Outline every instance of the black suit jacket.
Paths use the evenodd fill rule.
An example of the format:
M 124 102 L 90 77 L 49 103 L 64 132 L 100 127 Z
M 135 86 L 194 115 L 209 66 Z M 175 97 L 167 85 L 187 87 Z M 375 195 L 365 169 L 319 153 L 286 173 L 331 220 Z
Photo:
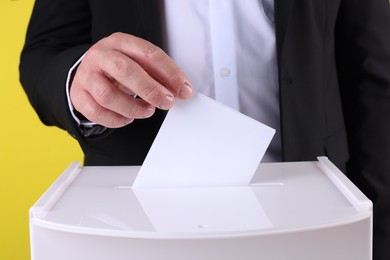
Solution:
M 390 255 L 390 178 L 390 9 L 388 0 L 275 0 L 275 18 L 280 90 L 281 127 L 284 161 L 315 160 L 318 155 L 326 155 L 340 168 L 347 171 L 349 177 L 375 202 L 375 244 L 376 260 Z M 20 66 L 22 84 L 33 106 L 44 123 L 48 125 L 55 125 L 66 130 L 78 140 L 85 154 L 85 165 L 133 165 L 142 163 L 164 117 L 164 112 L 160 111 L 150 119 L 137 121 L 120 129 L 110 130 L 98 137 L 85 138 L 69 113 L 64 88 L 67 72 L 72 65 L 93 43 L 117 31 L 133 34 L 162 46 L 161 23 L 159 1 L 145 0 L 37 0 L 30 23 Z

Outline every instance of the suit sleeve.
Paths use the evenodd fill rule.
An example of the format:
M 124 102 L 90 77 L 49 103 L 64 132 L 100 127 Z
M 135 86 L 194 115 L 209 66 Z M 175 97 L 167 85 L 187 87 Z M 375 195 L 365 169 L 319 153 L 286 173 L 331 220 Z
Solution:
M 30 102 L 36 111 L 39 117 L 44 124 L 52 126 L 57 126 L 68 131 L 74 137 L 77 133 L 77 128 L 68 108 L 65 86 L 68 71 L 90 46 L 90 38 L 91 16 L 89 10 L 88 1 L 82 0 L 73 1 L 63 0 L 37 0 L 35 4 L 28 28 L 24 47 L 21 54 L 20 67 L 20 80 Z
M 336 34 L 336 46 L 339 78 L 343 100 L 351 156 L 348 166 L 348 175 L 374 203 L 374 259 L 387 259 L 390 254 L 390 125 L 390 5 L 388 0 L 376 0 L 364 1 L 346 0 L 341 2 Z

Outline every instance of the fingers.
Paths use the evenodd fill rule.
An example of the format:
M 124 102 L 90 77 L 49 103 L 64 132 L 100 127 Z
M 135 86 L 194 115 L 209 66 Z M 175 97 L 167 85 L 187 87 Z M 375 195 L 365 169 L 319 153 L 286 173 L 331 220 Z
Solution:
M 131 123 L 135 120 L 134 119 L 125 117 L 110 110 L 106 109 L 96 102 L 89 93 L 85 91 L 80 91 L 82 92 L 78 92 L 77 99 L 74 99 L 73 103 L 78 111 L 83 111 L 83 115 L 89 120 L 98 124 L 111 128 L 117 128 L 122 127 Z
M 147 118 L 153 115 L 156 107 L 166 110 L 172 107 L 176 98 L 188 99 L 192 94 L 192 88 L 187 77 L 181 69 L 172 61 L 168 55 L 159 48 L 144 40 L 127 34 L 116 33 L 99 41 L 89 49 L 77 69 L 70 88 L 70 98 L 75 109 L 91 121 L 107 127 L 121 127 L 137 119 Z M 131 95 L 137 95 L 142 99 L 134 99 Z
M 192 94 L 192 88 L 189 79 L 185 74 L 167 54 L 158 47 L 142 39 L 131 35 L 119 33 L 115 33 L 107 39 L 107 44 L 113 46 L 113 48 L 119 52 L 124 54 L 129 57 L 142 67 L 150 76 L 160 83 L 166 88 L 171 91 L 174 96 L 184 99 L 190 98 Z
M 134 118 L 138 119 L 151 117 L 155 111 L 155 107 L 151 105 L 140 99 L 136 99 L 133 97 L 122 91 L 108 80 L 100 75 L 97 75 L 94 79 L 94 83 L 95 84 L 91 85 L 90 93 L 96 102 L 105 108 L 117 113 L 125 117 L 130 118 Z
M 93 73 L 84 78 L 84 82 L 81 86 L 88 84 L 90 86 L 87 90 L 79 87 L 78 85 L 74 85 L 71 89 L 70 95 L 74 108 L 82 113 L 88 120 L 104 126 L 112 128 L 121 127 L 130 123 L 135 119 L 142 119 L 147 118 L 153 115 L 155 111 L 155 107 L 141 99 L 137 99 L 120 89 L 124 87 L 119 87 L 107 78 L 100 74 Z
M 108 51 L 100 54 L 102 57 L 98 59 L 100 68 L 112 77 L 123 87 L 127 88 L 129 93 L 130 92 L 134 93 L 153 106 L 162 109 L 168 109 L 172 107 L 174 102 L 175 96 L 171 91 L 153 78 L 137 63 L 124 54 L 117 51 Z

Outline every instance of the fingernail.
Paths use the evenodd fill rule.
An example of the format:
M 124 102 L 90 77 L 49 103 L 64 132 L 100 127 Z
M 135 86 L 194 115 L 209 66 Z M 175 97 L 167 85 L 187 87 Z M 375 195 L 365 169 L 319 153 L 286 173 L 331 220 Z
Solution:
M 151 106 L 149 106 L 145 109 L 144 116 L 145 118 L 149 117 L 153 115 L 155 111 L 155 107 Z
M 159 108 L 165 110 L 166 110 L 172 107 L 174 102 L 174 97 L 172 95 L 168 95 L 164 97 L 161 102 Z
M 185 98 L 189 98 L 192 94 L 192 89 L 191 85 L 187 82 L 185 82 L 183 87 L 181 89 L 179 93 L 180 97 Z

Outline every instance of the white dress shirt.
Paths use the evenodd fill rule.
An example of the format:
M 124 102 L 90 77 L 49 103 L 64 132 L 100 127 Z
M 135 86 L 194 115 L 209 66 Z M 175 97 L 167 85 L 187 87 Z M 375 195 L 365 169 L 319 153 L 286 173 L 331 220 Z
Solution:
M 169 54 L 188 76 L 196 90 L 275 129 L 276 133 L 262 161 L 263 162 L 282 161 L 282 151 L 280 127 L 279 96 L 278 73 L 277 69 L 275 31 L 273 20 L 274 0 L 161 0 L 164 6 L 163 17 L 165 44 L 165 48 Z M 95 123 L 80 121 L 73 112 L 73 108 L 69 96 L 69 85 L 67 91 L 70 109 L 75 120 L 83 126 L 92 127 Z M 67 86 L 73 70 L 81 60 L 81 58 L 69 72 Z
M 277 69 L 275 31 L 273 20 L 273 0 L 164 0 L 165 42 L 167 52 L 188 76 L 196 90 L 211 97 L 224 104 L 276 129 L 276 134 L 262 161 L 282 161 L 282 153 L 280 127 L 279 96 L 278 73 Z

